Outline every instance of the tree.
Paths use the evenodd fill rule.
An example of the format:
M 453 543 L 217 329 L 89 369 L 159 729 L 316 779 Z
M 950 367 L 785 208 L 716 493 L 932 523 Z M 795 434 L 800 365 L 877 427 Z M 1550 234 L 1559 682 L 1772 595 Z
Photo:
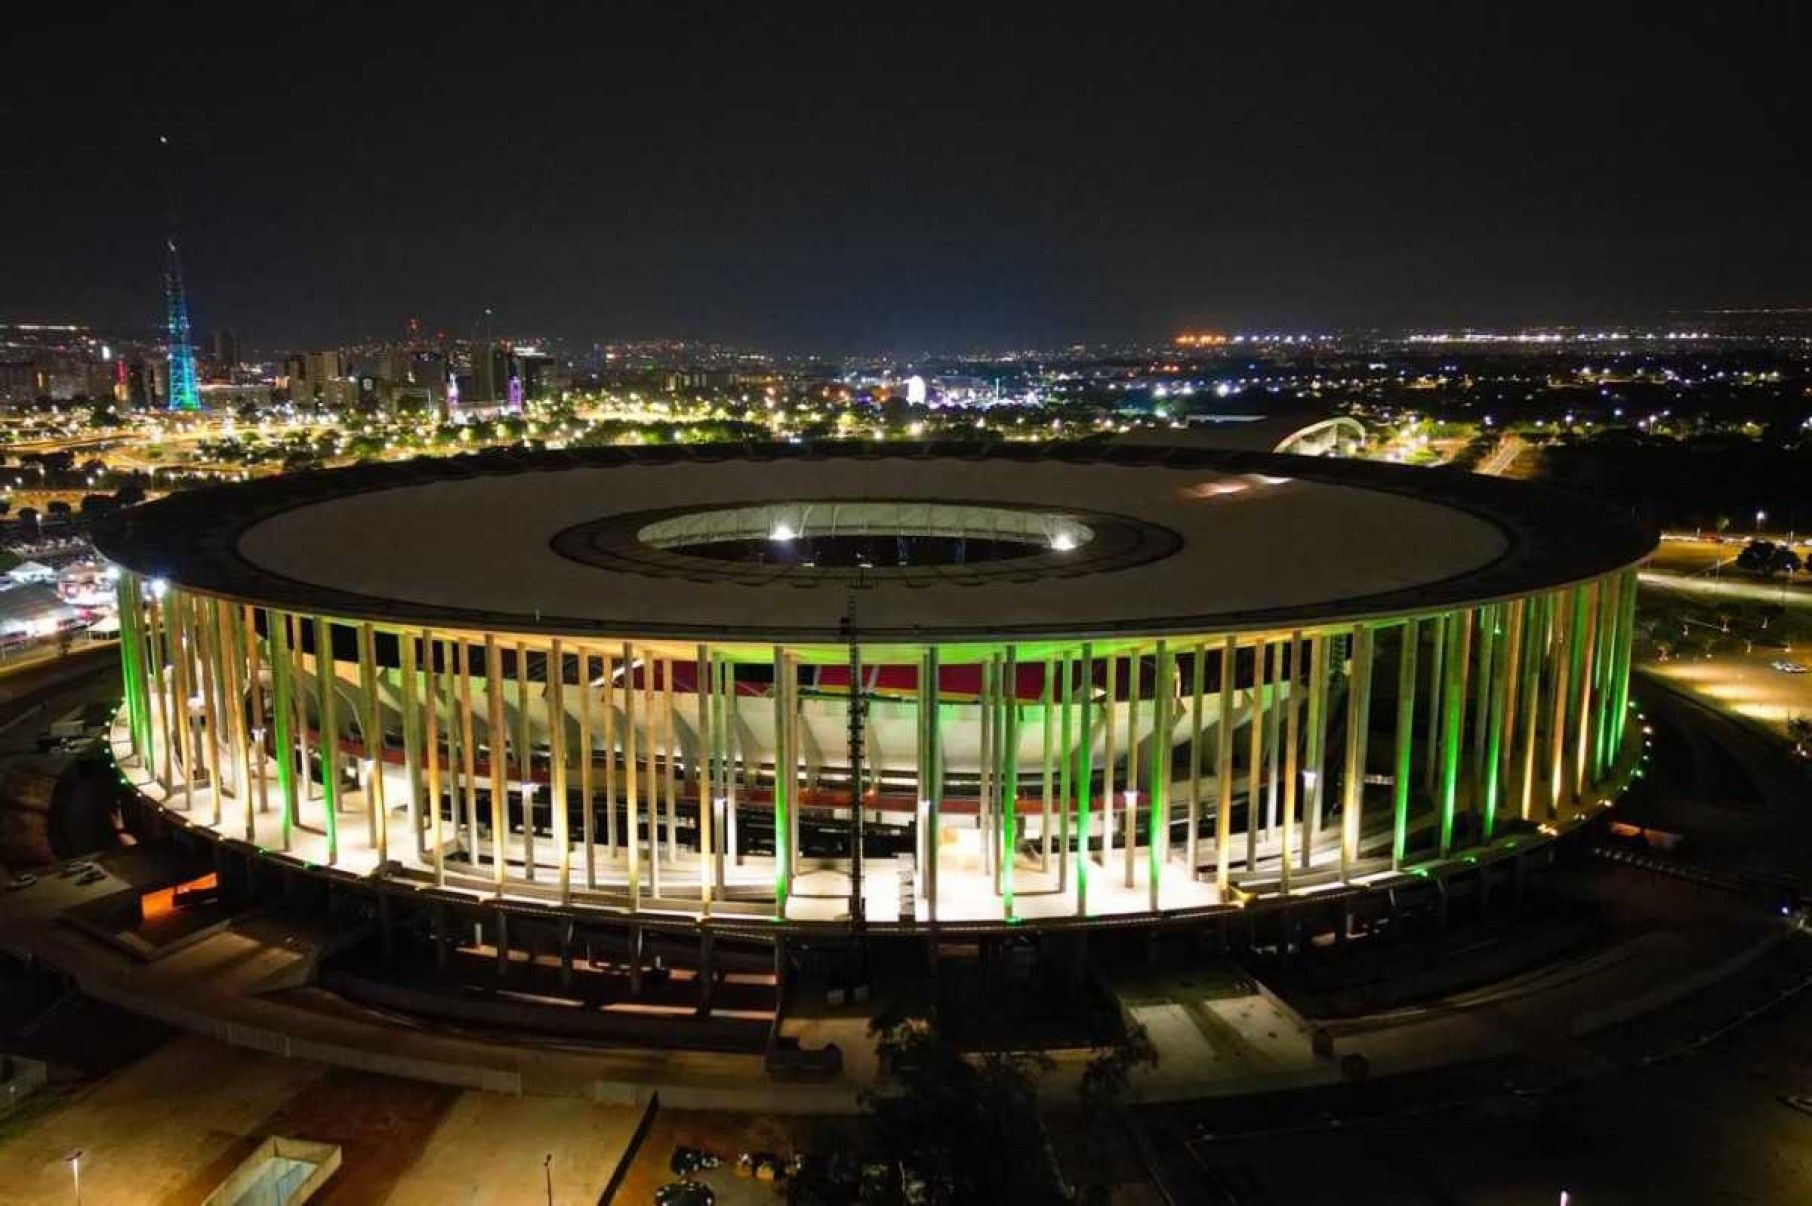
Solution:
M 1097 1049 L 1084 1070 L 1078 1086 L 1085 1140 L 1089 1150 L 1087 1164 L 1090 1169 L 1107 1169 L 1117 1136 L 1123 1131 L 1121 1109 L 1135 1069 L 1141 1066 L 1157 1067 L 1158 1053 L 1144 1025 L 1134 1024 L 1114 1044 Z M 1098 1185 L 1085 1191 L 1085 1195 L 1106 1200 L 1106 1187 Z
M 1038 1203 L 1062 1200 L 1036 1109 L 1036 1077 L 1050 1065 L 1043 1055 L 994 1051 L 971 1056 L 959 1051 L 933 1022 L 910 1017 L 872 1023 L 878 1057 L 890 1075 L 885 1088 L 863 1092 L 862 1103 L 872 1155 L 924 1187 L 918 1200 L 936 1203 L 985 1202 Z
M 122 507 L 137 505 L 145 500 L 146 492 L 144 485 L 136 477 L 121 483 L 114 496 L 116 502 Z
M 60 520 L 66 519 L 72 514 L 73 509 L 69 503 L 61 499 L 57 499 L 49 502 L 46 509 L 50 515 Z
M 20 509 L 16 516 L 22 525 L 31 525 L 35 530 L 40 524 L 40 514 L 37 509 L 29 506 Z
M 1812 719 L 1804 715 L 1795 715 L 1787 720 L 1787 732 L 1794 745 L 1795 752 L 1803 757 L 1812 755 Z
M 1787 545 L 1761 540 L 1752 540 L 1740 552 L 1735 563 L 1738 568 L 1770 578 L 1780 574 L 1789 575 L 1801 569 L 1801 559 Z

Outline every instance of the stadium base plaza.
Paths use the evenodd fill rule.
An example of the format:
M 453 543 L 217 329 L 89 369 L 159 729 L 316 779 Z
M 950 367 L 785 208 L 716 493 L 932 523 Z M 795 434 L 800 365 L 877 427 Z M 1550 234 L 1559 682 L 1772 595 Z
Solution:
M 183 494 L 124 515 L 100 538 L 120 576 L 126 693 L 115 742 L 123 770 L 164 822 L 255 877 L 261 867 L 371 895 L 387 919 L 414 906 L 641 932 L 644 927 L 763 942 L 864 929 L 869 935 L 1217 924 L 1320 898 L 1341 900 L 1523 855 L 1603 802 L 1600 786 L 1623 749 L 1636 563 L 1652 542 L 1634 523 L 1591 501 L 1494 479 L 1352 461 L 1193 449 L 1008 445 L 624 450 L 487 456 L 370 466 Z

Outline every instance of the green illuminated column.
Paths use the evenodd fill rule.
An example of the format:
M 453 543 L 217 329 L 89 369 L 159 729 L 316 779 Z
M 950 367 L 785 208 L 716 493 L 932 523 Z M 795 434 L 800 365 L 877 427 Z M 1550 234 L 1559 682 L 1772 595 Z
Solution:
M 1056 662 L 1060 675 L 1058 707 L 1059 715 L 1059 780 L 1058 803 L 1060 831 L 1057 888 L 1059 895 L 1068 889 L 1070 861 L 1073 855 L 1072 798 L 1075 784 L 1074 765 L 1074 676 L 1072 663 L 1067 653 Z
M 1394 753 L 1392 869 L 1400 869 L 1406 851 L 1410 777 L 1414 739 L 1413 730 L 1417 677 L 1416 666 L 1421 623 L 1412 617 L 1401 626 L 1397 690 L 1397 706 Z
M 1500 767 L 1506 720 L 1509 714 L 1513 661 L 1520 615 L 1511 605 L 1500 605 L 1494 609 L 1493 625 L 1504 624 L 1510 631 L 1495 634 L 1492 642 L 1494 653 L 1490 674 L 1492 685 L 1487 708 L 1483 713 L 1486 730 L 1485 760 L 1478 787 L 1483 793 L 1483 837 L 1488 842 L 1495 836 L 1497 812 L 1500 798 Z
M 1621 750 L 1629 714 L 1629 681 L 1633 651 L 1633 629 L 1637 603 L 1638 581 L 1634 569 L 1625 573 L 1622 593 L 1621 638 L 1619 644 L 1619 655 L 1614 670 L 1615 675 L 1613 715 L 1612 758 Z
M 1153 727 L 1149 747 L 1148 789 L 1149 800 L 1147 846 L 1149 908 L 1158 910 L 1162 866 L 1168 855 L 1169 838 L 1170 704 L 1173 697 L 1174 660 L 1167 642 L 1160 640 L 1156 644 L 1153 692 Z
M 281 807 L 282 849 L 287 851 L 291 848 L 292 832 L 297 816 L 297 796 L 292 682 L 293 656 L 290 649 L 287 616 L 267 610 L 266 620 L 273 694 L 272 718 L 274 755 L 277 767 Z
M 772 649 L 774 733 L 773 820 L 774 834 L 776 915 L 784 920 L 790 887 L 789 869 L 791 864 L 790 819 L 792 785 L 789 712 L 791 692 L 787 681 L 789 668 L 783 647 L 776 644 Z M 705 806 L 702 796 L 700 802 L 701 814 Z
M 132 603 L 130 580 L 128 575 L 123 574 L 116 580 L 115 589 L 117 614 L 119 618 L 119 635 L 123 690 L 123 701 L 127 715 L 130 738 L 135 751 L 142 755 L 143 750 L 138 726 L 137 705 L 137 670 L 135 663 L 137 655 L 133 621 L 131 617 Z
M 1350 878 L 1358 858 L 1364 797 L 1363 788 L 1369 732 L 1374 633 L 1369 625 L 1355 625 L 1352 642 L 1352 671 L 1349 678 L 1346 718 L 1346 741 L 1343 786 L 1340 862 L 1342 879 Z
M 1459 768 L 1463 712 L 1465 703 L 1463 681 L 1465 660 L 1461 650 L 1463 634 L 1470 624 L 1470 614 L 1462 611 L 1451 613 L 1444 619 L 1445 651 L 1443 655 L 1445 674 L 1439 701 L 1441 715 L 1439 821 L 1439 855 L 1444 858 L 1451 853 Z

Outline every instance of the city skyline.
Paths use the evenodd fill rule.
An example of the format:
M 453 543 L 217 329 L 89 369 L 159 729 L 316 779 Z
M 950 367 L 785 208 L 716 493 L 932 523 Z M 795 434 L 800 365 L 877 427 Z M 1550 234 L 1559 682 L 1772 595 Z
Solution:
M 39 55 L 6 87 L 39 188 L 9 190 L 0 212 L 16 243 L 0 309 L 8 318 L 151 327 L 159 310 L 162 213 L 156 139 L 171 137 L 180 230 L 196 330 L 235 329 L 251 347 L 323 346 L 400 328 L 411 315 L 469 337 L 485 323 L 576 338 L 695 338 L 799 352 L 1058 346 L 1153 339 L 1186 328 L 1332 330 L 1656 321 L 1719 310 L 1798 306 L 1807 257 L 1794 233 L 1804 143 L 1788 90 L 1804 18 L 1769 8 L 1661 25 L 1601 11 L 1555 25 L 1485 10 L 1390 20 L 1309 13 L 1170 16 L 1090 31 L 972 16 L 961 26 L 904 28 L 871 14 L 789 25 L 745 16 L 625 18 L 603 27 L 520 18 L 501 31 L 493 86 L 480 86 L 484 27 L 360 17 L 348 42 L 268 39 L 266 30 L 198 17 L 173 30 L 121 18 L 78 75 Z M 80 34 L 39 15 L 32 42 L 64 45 Z

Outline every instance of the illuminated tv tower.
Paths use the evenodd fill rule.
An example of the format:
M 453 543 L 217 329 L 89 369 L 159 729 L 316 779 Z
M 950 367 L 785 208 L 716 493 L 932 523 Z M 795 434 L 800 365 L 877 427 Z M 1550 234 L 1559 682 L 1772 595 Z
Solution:
M 167 228 L 165 278 L 166 306 L 166 342 L 168 366 L 168 410 L 189 411 L 200 409 L 196 364 L 192 343 L 191 328 L 175 231 L 174 190 L 169 178 L 166 158 Z M 168 136 L 160 136 L 160 146 L 168 147 Z

